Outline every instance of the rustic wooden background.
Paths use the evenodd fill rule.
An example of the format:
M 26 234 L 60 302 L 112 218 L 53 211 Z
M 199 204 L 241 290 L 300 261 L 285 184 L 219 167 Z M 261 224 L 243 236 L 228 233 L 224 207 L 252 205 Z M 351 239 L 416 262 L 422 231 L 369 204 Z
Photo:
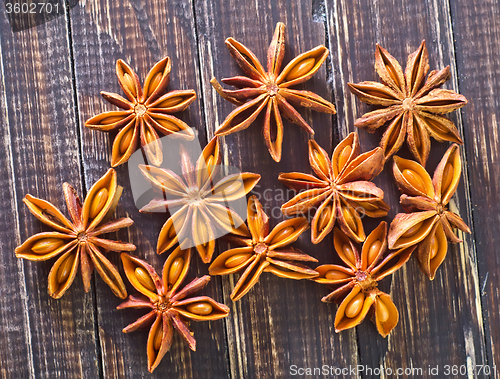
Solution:
M 14 32 L 4 5 L 0 3 L 0 192 L 0 378 L 291 378 L 290 366 L 305 367 L 365 365 L 372 368 L 439 368 L 439 378 L 444 378 L 445 365 L 500 365 L 500 257 L 494 244 L 500 242 L 499 133 L 496 112 L 500 111 L 500 4 L 494 0 L 377 0 L 236 1 L 232 0 L 140 0 L 118 1 L 86 0 L 67 2 L 62 16 L 32 28 Z M 227 320 L 193 324 L 198 349 L 194 354 L 177 335 L 171 350 L 152 376 L 146 371 L 146 331 L 124 335 L 120 330 L 141 315 L 142 311 L 116 311 L 119 302 L 99 277 L 94 277 L 92 291 L 85 294 L 79 277 L 61 300 L 54 300 L 47 295 L 47 278 L 51 262 L 37 263 L 15 259 L 14 248 L 31 235 L 44 229 L 21 202 L 26 193 L 47 199 L 65 210 L 61 185 L 66 180 L 83 194 L 110 166 L 110 140 L 106 134 L 85 129 L 84 120 L 100 111 L 115 109 L 98 96 L 101 90 L 121 92 L 113 68 L 118 57 L 130 63 L 142 79 L 156 61 L 168 54 L 173 62 L 170 89 L 195 89 L 199 99 L 180 117 L 198 130 L 203 145 L 234 106 L 222 100 L 209 85 L 210 77 L 229 77 L 241 73 L 226 49 L 223 41 L 231 35 L 253 50 L 263 61 L 277 21 L 287 24 L 285 61 L 321 43 L 331 49 L 328 61 L 306 86 L 335 103 L 339 114 L 335 116 L 300 111 L 316 130 L 316 139 L 328 152 L 353 129 L 354 119 L 369 109 L 347 92 L 347 81 L 378 80 L 373 67 L 375 43 L 379 42 L 404 65 L 407 56 L 426 38 L 432 70 L 451 64 L 452 79 L 445 85 L 467 96 L 470 104 L 452 115 L 463 137 L 463 180 L 452 203 L 474 232 L 460 245 L 453 246 L 433 282 L 426 280 L 413 259 L 381 287 L 390 292 L 400 312 L 400 323 L 386 340 L 380 337 L 368 319 L 358 328 L 336 335 L 333 325 L 336 306 L 319 302 L 328 290 L 312 282 L 283 280 L 267 274 L 245 298 L 234 305 L 229 298 L 234 280 L 216 277 L 203 292 L 232 307 Z M 277 180 L 278 172 L 308 171 L 306 133 L 286 121 L 282 163 L 274 163 L 264 147 L 259 124 L 225 138 L 225 162 L 262 175 L 258 193 L 270 188 L 273 195 L 285 189 Z M 165 257 L 155 255 L 154 246 L 165 216 L 140 214 L 133 204 L 126 165 L 118 168 L 119 182 L 125 189 L 117 214 L 131 216 L 136 224 L 118 236 L 138 245 L 138 254 L 160 269 Z M 296 245 L 326 264 L 335 260 L 330 237 L 317 246 L 310 243 L 308 231 Z M 384 189 L 391 210 L 387 222 L 399 211 L 398 193 L 390 173 L 386 170 L 374 181 Z M 376 147 L 381 135 L 359 132 L 363 151 Z M 428 169 L 433 170 L 448 145 L 433 143 Z M 191 276 L 205 274 L 208 269 L 197 260 Z M 268 207 L 280 206 L 281 200 L 264 201 Z M 481 373 L 470 377 L 496 377 Z M 377 223 L 365 223 L 370 231 Z M 117 264 L 118 254 L 109 254 Z

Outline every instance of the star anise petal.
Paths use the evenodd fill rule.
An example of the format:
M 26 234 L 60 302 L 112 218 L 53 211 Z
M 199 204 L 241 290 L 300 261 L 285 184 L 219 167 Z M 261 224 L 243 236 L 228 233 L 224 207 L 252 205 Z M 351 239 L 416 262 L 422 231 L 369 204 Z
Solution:
M 378 44 L 376 44 L 375 57 L 375 69 L 381 80 L 385 84 L 397 93 L 397 98 L 402 99 L 407 92 L 406 83 L 402 69 L 398 61 L 385 49 Z

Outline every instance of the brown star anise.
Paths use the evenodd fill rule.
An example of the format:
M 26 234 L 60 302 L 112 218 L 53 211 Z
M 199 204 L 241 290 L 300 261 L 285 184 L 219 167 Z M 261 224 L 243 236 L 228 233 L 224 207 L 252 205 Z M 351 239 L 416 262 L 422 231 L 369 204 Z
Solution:
M 147 349 L 148 369 L 151 373 L 157 367 L 172 344 L 173 332 L 173 326 L 188 344 L 191 350 L 196 351 L 196 342 L 189 327 L 189 320 L 200 321 L 207 321 L 220 319 L 226 317 L 229 312 L 229 308 L 206 296 L 191 297 L 192 295 L 204 288 L 210 280 L 210 276 L 206 275 L 195 279 L 181 289 L 179 289 L 187 274 L 190 265 L 191 249 L 183 250 L 178 246 L 170 255 L 164 265 L 161 279 L 154 268 L 139 258 L 123 253 L 121 255 L 125 273 L 133 287 L 143 295 L 130 296 L 125 302 L 119 305 L 116 309 L 133 308 L 139 309 L 148 308 L 152 310 L 122 330 L 126 333 L 131 332 L 143 327 L 151 325 L 147 341 Z
M 239 228 L 245 232 L 238 235 L 229 235 L 225 238 L 241 247 L 228 250 L 217 257 L 209 268 L 209 275 L 225 275 L 234 273 L 244 270 L 231 294 L 231 300 L 236 301 L 242 298 L 257 282 L 262 272 L 269 272 L 280 277 L 292 279 L 310 279 L 318 276 L 317 272 L 298 262 L 317 262 L 317 260 L 297 249 L 288 246 L 297 240 L 300 235 L 309 228 L 307 219 L 303 217 L 288 219 L 280 223 L 270 232 L 268 216 L 264 212 L 261 204 L 255 196 L 251 196 L 248 201 L 247 212 L 247 218 L 248 228 Z
M 259 114 L 265 109 L 265 118 L 262 132 L 269 151 L 273 159 L 277 162 L 281 161 L 283 132 L 282 114 L 292 122 L 297 124 L 311 135 L 315 133 L 293 106 L 307 107 L 316 111 L 336 114 L 334 105 L 313 92 L 302 90 L 297 90 L 289 88 L 309 80 L 316 73 L 329 54 L 328 49 L 321 45 L 296 57 L 280 72 L 285 50 L 285 25 L 280 22 L 277 26 L 267 54 L 267 73 L 257 58 L 246 46 L 229 37 L 225 42 L 232 56 L 247 76 L 239 76 L 222 79 L 223 83 L 239 88 L 235 90 L 224 90 L 214 77 L 210 83 L 224 99 L 238 106 L 235 110 L 231 112 L 217 130 L 216 135 L 221 136 L 243 130 L 253 123 Z
M 470 229 L 458 215 L 450 211 L 446 207 L 457 188 L 461 174 L 461 160 L 458 145 L 453 144 L 444 155 L 436 169 L 432 181 L 426 170 L 416 162 L 398 157 L 394 157 L 393 171 L 398 187 L 402 193 L 400 201 L 407 213 L 397 214 L 390 226 L 388 238 L 389 248 L 394 249 L 402 248 L 418 244 L 416 255 L 421 269 L 430 279 L 434 279 L 436 271 L 443 261 L 447 253 L 448 245 L 447 238 L 454 243 L 463 242 L 453 231 L 452 226 L 470 234 Z
M 83 206 L 73 187 L 67 183 L 63 183 L 63 191 L 71 221 L 66 218 L 59 209 L 49 202 L 27 194 L 23 200 L 32 214 L 43 223 L 56 230 L 55 232 L 43 232 L 30 237 L 20 246 L 15 249 L 16 257 L 37 261 L 43 261 L 61 255 L 54 264 L 48 276 L 48 289 L 49 295 L 56 299 L 60 298 L 72 284 L 75 278 L 78 267 L 80 265 L 85 292 L 90 291 L 90 280 L 94 267 L 116 296 L 124 299 L 127 295 L 126 288 L 117 269 L 102 253 L 101 249 L 116 251 L 133 251 L 137 248 L 133 244 L 100 238 L 101 234 L 109 233 L 131 226 L 134 222 L 128 217 L 106 222 L 110 218 L 116 207 L 122 192 L 122 187 L 117 186 L 116 172 L 112 168 L 94 184 L 88 193 Z
M 278 180 L 296 191 L 305 190 L 281 206 L 282 212 L 286 215 L 302 214 L 309 211 L 315 212 L 311 225 L 311 241 L 316 244 L 322 241 L 327 234 L 331 231 L 337 222 L 345 233 L 351 238 L 358 242 L 362 242 L 366 238 L 361 220 L 360 213 L 373 217 L 382 217 L 387 215 L 389 207 L 383 200 L 384 192 L 370 181 L 382 171 L 384 163 L 384 157 L 381 147 L 359 155 L 360 149 L 357 133 L 352 133 L 337 145 L 330 160 L 326 152 L 313 140 L 309 140 L 309 159 L 311 167 L 318 177 L 302 173 L 281 173 Z
M 401 249 L 397 251 L 391 251 L 384 257 L 387 246 L 386 238 L 387 234 L 387 222 L 381 222 L 377 228 L 366 238 L 360 253 L 358 247 L 338 228 L 334 228 L 334 246 L 337 253 L 346 266 L 329 264 L 316 267 L 319 277 L 313 279 L 319 283 L 326 284 L 334 287 L 334 291 L 322 299 L 323 303 L 335 301 L 340 304 L 336 314 L 334 326 L 337 332 L 354 327 L 362 322 L 370 310 L 374 317 L 374 322 L 380 334 L 385 338 L 398 323 L 399 313 L 389 295 L 381 291 L 377 287 L 379 281 L 398 270 L 410 257 L 416 246 Z
M 449 66 L 439 71 L 432 71 L 425 81 L 425 77 L 429 69 L 428 58 L 428 53 L 424 39 L 418 49 L 408 57 L 405 73 L 396 59 L 385 50 L 377 44 L 375 55 L 375 69 L 381 79 L 382 83 L 367 81 L 355 84 L 348 83 L 350 90 L 363 102 L 379 106 L 382 108 L 365 114 L 355 122 L 355 126 L 372 132 L 388 122 L 390 123 L 382 138 L 380 144 L 387 159 L 400 149 L 406 137 L 408 147 L 420 164 L 425 165 L 429 155 L 430 147 L 430 136 L 439 141 L 450 141 L 462 144 L 457 128 L 451 120 L 439 114 L 445 114 L 462 107 L 468 103 L 465 97 L 450 90 L 437 88 L 450 78 L 450 70 Z
M 185 110 L 196 98 L 195 90 L 180 90 L 172 91 L 162 95 L 169 83 L 170 79 L 171 63 L 170 58 L 166 57 L 154 65 L 148 74 L 142 88 L 138 77 L 131 67 L 120 59 L 116 64 L 116 71 L 119 83 L 128 100 L 117 94 L 102 91 L 101 95 L 109 102 L 124 110 L 105 112 L 88 119 L 84 125 L 89 128 L 106 132 L 120 130 L 113 141 L 111 166 L 115 167 L 126 162 L 137 148 L 139 139 L 149 161 L 153 164 L 159 166 L 163 160 L 162 147 L 159 134 L 166 135 L 175 134 L 175 137 L 191 140 L 194 138 L 194 133 L 188 125 L 171 114 Z
M 161 254 L 173 247 L 178 242 L 187 239 L 195 246 L 203 262 L 210 263 L 215 247 L 215 230 L 221 230 L 223 234 L 239 232 L 238 226 L 244 225 L 243 221 L 235 211 L 225 204 L 243 197 L 254 188 L 260 179 L 260 175 L 252 173 L 237 173 L 226 176 L 221 175 L 220 165 L 221 159 L 218 139 L 216 136 L 204 149 L 194 167 L 187 152 L 181 144 L 180 150 L 181 158 L 182 178 L 169 169 L 160 168 L 144 165 L 139 166 L 143 174 L 155 188 L 162 192 L 162 199 L 154 199 L 139 211 L 144 212 L 164 212 L 170 208 L 178 208 L 166 222 L 161 230 L 158 238 L 157 253 Z

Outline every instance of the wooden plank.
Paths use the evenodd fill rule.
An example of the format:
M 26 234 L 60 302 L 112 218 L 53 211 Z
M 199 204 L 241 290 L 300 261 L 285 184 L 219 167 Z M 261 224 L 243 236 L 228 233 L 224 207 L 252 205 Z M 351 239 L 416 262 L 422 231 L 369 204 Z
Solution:
M 498 311 L 500 279 L 500 262 L 497 254 L 498 238 L 500 231 L 499 215 L 500 211 L 499 196 L 500 158 L 497 115 L 500 109 L 500 101 L 498 97 L 498 89 L 500 80 L 498 36 L 500 32 L 498 21 L 500 5 L 495 1 L 450 2 L 452 19 L 457 21 L 453 24 L 460 90 L 468 93 L 469 105 L 462 113 L 465 147 L 468 159 L 467 164 L 470 183 L 470 199 L 473 209 L 478 266 L 481 285 L 481 297 L 486 334 L 486 344 L 488 348 L 488 363 L 491 367 L 500 365 L 500 316 Z
M 366 323 L 357 328 L 357 333 L 361 363 L 370 367 L 403 368 L 417 368 L 440 367 L 439 372 L 443 374 L 444 365 L 485 364 L 486 359 L 475 251 L 474 237 L 466 234 L 464 244 L 450 246 L 447 258 L 433 282 L 428 281 L 420 271 L 414 259 L 393 276 L 392 285 L 384 283 L 385 289 L 390 290 L 400 313 L 400 322 L 388 339 L 383 341 L 377 334 L 373 326 Z M 395 4 L 391 1 L 331 1 L 327 2 L 328 22 L 331 33 L 334 73 L 333 83 L 338 107 L 338 118 L 341 124 L 347 125 L 349 130 L 354 130 L 354 120 L 372 108 L 358 101 L 348 92 L 347 81 L 379 80 L 373 68 L 375 45 L 377 41 L 404 65 L 408 54 L 417 48 L 422 39 L 426 39 L 429 51 L 431 69 L 438 69 L 451 64 L 452 78 L 445 86 L 457 90 L 457 80 L 450 14 L 447 3 L 428 1 L 406 1 Z M 387 169 L 374 181 L 382 187 L 392 208 L 386 220 L 390 221 L 395 214 L 402 211 L 397 202 L 399 195 L 389 170 Z M 464 176 L 451 206 L 459 212 L 468 225 L 472 225 L 471 209 L 469 204 L 467 175 Z M 431 156 L 426 167 L 432 172 L 449 144 L 439 144 L 433 140 Z M 364 131 L 359 131 L 364 151 L 378 145 L 381 133 L 370 134 Z M 462 131 L 459 113 L 455 112 L 451 117 Z M 465 86 L 460 91 L 468 98 L 474 95 Z M 405 146 L 400 153 L 406 157 L 411 157 Z M 462 158 L 469 158 L 469 154 L 462 148 Z M 467 169 L 467 159 L 463 159 L 463 170 Z M 463 112 L 470 112 L 472 107 L 468 105 Z M 468 153 L 473 146 L 466 146 Z
M 115 75 L 115 61 L 121 57 L 134 68 L 142 81 L 154 63 L 168 54 L 172 60 L 172 71 L 169 89 L 194 89 L 200 97 L 201 88 L 198 83 L 197 51 L 192 7 L 188 2 L 176 1 L 125 2 L 110 2 L 94 0 L 77 5 L 71 12 L 71 20 L 80 120 L 81 125 L 90 117 L 105 110 L 117 109 L 99 97 L 100 90 L 122 93 Z M 128 334 L 121 333 L 121 329 L 145 313 L 141 311 L 119 311 L 114 308 L 122 301 L 113 296 L 107 287 L 98 279 L 97 298 L 99 334 L 102 353 L 104 377 L 137 378 L 150 376 L 147 370 L 146 345 L 147 331 Z M 224 321 L 193 323 L 198 352 L 192 353 L 182 339 L 176 334 L 172 348 L 152 377 L 177 377 L 181 378 L 202 377 L 222 378 L 228 375 L 229 369 L 227 358 Z M 137 245 L 137 255 L 149 262 L 160 272 L 167 255 L 158 256 L 155 251 L 158 234 L 166 216 L 140 214 L 134 204 L 128 177 L 127 164 L 117 168 L 118 182 L 125 188 L 116 214 L 121 216 L 128 215 L 136 222 L 128 231 L 123 231 L 117 235 L 121 240 L 129 240 Z M 82 155 L 87 188 L 110 167 L 110 140 L 108 134 L 92 131 L 82 127 Z M 198 100 L 178 116 L 199 131 L 202 147 L 207 142 Z M 201 293 L 222 301 L 220 280 L 214 278 Z M 189 277 L 200 276 L 207 273 L 207 267 L 201 264 L 197 256 Z M 112 260 L 121 267 L 118 254 L 109 254 Z M 130 285 L 128 293 L 136 293 Z
M 353 331 L 335 335 L 333 324 L 334 315 L 331 305 L 321 303 L 320 299 L 326 292 L 313 282 L 286 280 L 264 273 L 257 284 L 243 299 L 231 305 L 232 312 L 227 327 L 232 377 L 264 378 L 287 377 L 291 375 L 290 367 L 294 364 L 297 368 L 320 367 L 323 363 L 344 367 L 358 363 L 356 338 Z M 217 127 L 235 107 L 220 98 L 208 83 L 213 75 L 218 79 L 242 74 L 240 69 L 230 55 L 224 44 L 226 38 L 233 37 L 252 50 L 264 65 L 269 44 L 278 20 L 286 24 L 286 50 L 283 66 L 297 55 L 325 42 L 326 35 L 321 2 L 301 1 L 268 2 L 264 1 L 247 2 L 231 1 L 195 1 L 195 6 L 206 117 L 209 127 Z M 258 120 L 246 130 L 225 137 L 227 163 L 247 171 L 259 173 L 262 177 L 258 187 L 253 192 L 259 196 L 269 215 L 273 226 L 283 219 L 279 207 L 290 194 L 277 180 L 278 173 L 296 171 L 309 172 L 307 140 L 309 136 L 296 125 L 284 120 L 283 158 L 280 163 L 273 162 L 261 137 L 262 119 Z M 336 128 L 330 115 L 307 112 L 299 110 L 316 131 L 315 138 L 331 153 L 333 143 L 337 143 Z M 318 245 L 311 245 L 309 232 L 305 232 L 296 243 L 297 247 L 326 263 L 333 260 L 330 237 Z M 331 100 L 325 64 L 317 74 L 303 86 Z M 223 284 L 226 305 L 232 303 L 229 297 L 237 278 L 224 277 Z M 220 244 L 222 251 L 227 250 L 228 246 Z
M 77 190 L 81 190 L 77 137 L 66 23 L 63 16 L 34 28 L 13 33 L 7 20 L 4 5 L 0 5 L 0 56 L 1 96 L 0 103 L 1 143 L 0 162 L 2 169 L 0 184 L 2 195 L 0 218 L 1 229 L 0 256 L 0 318 L 3 324 L 0 333 L 0 378 L 38 378 L 99 377 L 97 344 L 94 333 L 93 294 L 84 294 L 79 274 L 70 290 L 59 300 L 52 299 L 47 293 L 47 277 L 53 261 L 37 263 L 16 259 L 14 253 L 16 246 L 34 233 L 50 230 L 33 217 L 21 200 L 28 193 L 50 201 L 66 212 L 61 186 L 64 181 L 72 183 Z

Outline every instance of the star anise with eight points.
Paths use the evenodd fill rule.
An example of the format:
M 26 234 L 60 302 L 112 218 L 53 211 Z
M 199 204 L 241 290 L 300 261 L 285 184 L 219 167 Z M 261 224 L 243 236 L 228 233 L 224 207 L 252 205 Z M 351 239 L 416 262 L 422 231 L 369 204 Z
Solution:
M 100 238 L 101 234 L 109 233 L 131 226 L 134 222 L 128 217 L 106 222 L 116 207 L 123 188 L 117 186 L 116 171 L 111 169 L 94 184 L 88 193 L 82 206 L 81 202 L 74 188 L 67 183 L 63 183 L 63 190 L 71 222 L 54 205 L 47 201 L 32 196 L 28 194 L 23 200 L 33 215 L 42 222 L 57 231 L 53 232 L 43 232 L 30 237 L 20 246 L 15 249 L 16 256 L 34 261 L 44 261 L 60 255 L 54 264 L 48 276 L 48 291 L 50 296 L 57 299 L 61 297 L 71 285 L 75 279 L 78 266 L 80 266 L 85 292 L 90 290 L 91 275 L 95 267 L 103 280 L 111 289 L 115 295 L 121 298 L 126 298 L 127 294 L 124 284 L 116 267 L 102 254 L 101 249 L 116 251 L 133 251 L 137 248 L 133 244 Z
M 357 133 L 352 133 L 337 145 L 330 160 L 326 152 L 313 140 L 309 140 L 309 159 L 311 167 L 318 177 L 308 174 L 295 172 L 289 173 L 281 173 L 278 178 L 282 183 L 298 192 L 304 189 L 280 208 L 285 215 L 305 214 L 307 212 L 316 212 L 311 222 L 311 241 L 316 244 L 322 241 L 338 222 L 342 230 L 351 238 L 358 242 L 364 241 L 366 237 L 360 215 L 367 215 L 371 217 L 382 217 L 387 215 L 389 207 L 383 200 L 384 192 L 370 181 L 382 171 L 384 164 L 384 159 L 382 149 L 378 148 L 360 155 L 360 149 Z
M 438 268 L 444 260 L 448 249 L 447 239 L 454 243 L 463 241 L 453 231 L 453 227 L 470 234 L 470 229 L 458 215 L 450 211 L 446 207 L 457 189 L 461 174 L 461 159 L 458 145 L 453 144 L 444 155 L 436 169 L 432 181 L 426 170 L 416 162 L 398 157 L 394 157 L 393 171 L 398 187 L 402 193 L 400 201 L 407 213 L 397 214 L 391 224 L 388 239 L 390 249 L 397 249 L 418 244 L 416 255 L 421 269 L 432 281 Z
M 298 262 L 318 262 L 315 258 L 303 253 L 299 250 L 288 246 L 295 242 L 302 233 L 308 229 L 308 223 L 306 218 L 300 217 L 285 220 L 274 227 L 272 231 L 269 231 L 269 220 L 263 209 L 261 204 L 255 196 L 251 196 L 248 201 L 247 212 L 247 218 L 248 228 L 240 228 L 244 235 L 229 235 L 224 238 L 240 246 L 220 254 L 209 267 L 209 275 L 226 275 L 243 271 L 230 297 L 234 301 L 239 300 L 256 284 L 263 272 L 269 272 L 280 277 L 292 279 L 311 279 L 318 275 L 315 271 Z
M 385 338 L 398 323 L 399 313 L 389 295 L 381 291 L 377 287 L 379 281 L 396 271 L 408 261 L 415 247 L 403 248 L 397 251 L 391 251 L 384 257 L 387 246 L 386 238 L 387 234 L 387 222 L 381 222 L 377 228 L 366 238 L 360 253 L 358 247 L 338 228 L 334 228 L 334 246 L 337 253 L 346 266 L 329 264 L 316 267 L 320 277 L 314 278 L 316 282 L 332 286 L 335 290 L 321 300 L 325 302 L 335 301 L 340 303 L 335 319 L 335 326 L 336 332 L 354 327 L 362 322 L 368 313 L 372 312 L 377 330 Z
M 439 71 L 432 71 L 425 81 L 425 77 L 429 69 L 428 58 L 428 53 L 424 40 L 420 47 L 408 57 L 406 68 L 404 74 L 397 60 L 384 49 L 377 44 L 375 55 L 375 68 L 383 83 L 367 81 L 355 84 L 348 83 L 350 90 L 363 102 L 379 106 L 382 108 L 365 114 L 355 122 L 355 126 L 366 129 L 371 133 L 388 122 L 390 123 L 382 138 L 380 144 L 387 159 L 400 149 L 406 137 L 408 147 L 421 165 L 425 166 L 430 150 L 430 136 L 439 141 L 449 141 L 463 144 L 457 129 L 452 120 L 440 115 L 451 112 L 466 105 L 467 101 L 465 97 L 450 90 L 437 88 L 450 78 L 450 70 L 449 66 Z
M 133 152 L 136 151 L 139 141 L 149 161 L 158 167 L 163 162 L 162 146 L 159 135 L 170 135 L 191 141 L 195 136 L 190 126 L 171 114 L 183 111 L 197 98 L 194 90 L 177 90 L 163 94 L 169 83 L 170 79 L 171 63 L 170 58 L 166 57 L 154 65 L 146 77 L 143 89 L 136 73 L 123 60 L 118 60 L 116 64 L 116 71 L 119 83 L 128 100 L 117 94 L 102 91 L 101 95 L 109 102 L 124 110 L 101 113 L 87 120 L 85 126 L 89 128 L 106 132 L 120 130 L 113 141 L 111 166 L 115 167 L 128 161 Z
M 135 289 L 143 295 L 137 296 L 130 295 L 126 302 L 119 305 L 116 309 L 134 308 L 138 309 L 149 308 L 151 311 L 123 329 L 124 334 L 151 325 L 147 341 L 147 351 L 148 369 L 151 373 L 159 364 L 164 355 L 168 352 L 172 343 L 174 327 L 188 344 L 191 350 L 196 351 L 196 342 L 191 331 L 188 326 L 189 320 L 198 321 L 207 321 L 220 319 L 226 317 L 229 312 L 229 308 L 206 296 L 191 297 L 206 286 L 210 280 L 210 276 L 206 275 L 195 279 L 181 289 L 181 285 L 186 277 L 190 265 L 191 249 L 183 250 L 179 246 L 170 254 L 163 267 L 162 278 L 159 277 L 154 268 L 139 258 L 123 253 L 121 256 L 126 276 Z
M 296 110 L 294 106 L 307 107 L 319 112 L 336 113 L 334 105 L 313 92 L 289 88 L 309 80 L 317 72 L 329 53 L 328 49 L 321 45 L 296 57 L 280 72 L 285 50 L 285 27 L 284 23 L 278 23 L 267 54 L 267 73 L 257 58 L 246 46 L 229 37 L 225 42 L 231 54 L 247 76 L 239 76 L 223 79 L 221 82 L 239 88 L 235 90 L 224 90 L 214 77 L 210 82 L 223 98 L 238 106 L 235 110 L 231 112 L 217 130 L 215 135 L 222 136 L 245 129 L 254 122 L 258 115 L 265 109 L 265 118 L 262 132 L 269 151 L 273 159 L 277 162 L 281 161 L 283 132 L 282 114 L 292 122 L 297 124 L 307 132 L 314 135 L 314 131 Z

